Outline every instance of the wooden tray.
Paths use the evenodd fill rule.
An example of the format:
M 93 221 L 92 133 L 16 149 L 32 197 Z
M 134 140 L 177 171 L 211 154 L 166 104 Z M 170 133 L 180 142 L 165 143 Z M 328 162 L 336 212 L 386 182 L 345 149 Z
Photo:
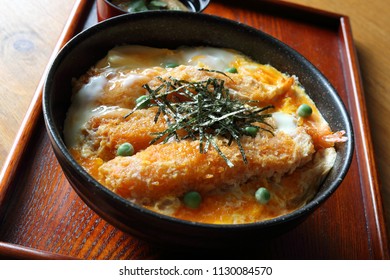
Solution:
M 306 221 L 295 229 L 273 240 L 261 251 L 244 251 L 238 254 L 221 256 L 212 252 L 195 255 L 158 248 L 124 233 L 102 220 L 80 200 L 65 178 L 52 151 L 43 123 L 41 101 L 43 77 L 1 175 L 0 196 L 0 255 L 4 258 L 46 258 L 50 259 L 67 258 L 92 259 L 159 259 L 166 258 L 189 259 L 193 258 L 272 259 L 389 259 L 389 253 L 381 200 L 360 75 L 348 17 L 278 1 L 243 0 L 239 1 L 214 0 L 204 12 L 221 16 L 245 23 L 275 36 L 301 53 L 320 69 L 335 87 L 345 103 L 352 118 L 356 140 L 355 155 L 350 169 L 344 181 L 335 194 Z M 96 23 L 96 12 L 93 1 L 77 1 L 62 35 L 53 53 L 53 57 L 64 43 L 84 28 Z

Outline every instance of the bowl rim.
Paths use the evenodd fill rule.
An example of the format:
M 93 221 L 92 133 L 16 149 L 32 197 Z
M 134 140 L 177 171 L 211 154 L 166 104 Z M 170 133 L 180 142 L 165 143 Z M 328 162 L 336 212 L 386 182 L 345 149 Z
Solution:
M 149 12 L 128 13 L 108 19 L 88 28 L 75 36 L 64 45 L 55 58 L 48 72 L 44 86 L 42 102 L 43 104 L 43 113 L 46 127 L 51 140 L 51 145 L 55 144 L 66 160 L 66 163 L 71 166 L 87 181 L 100 191 L 111 198 L 122 207 L 131 207 L 137 212 L 149 215 L 156 219 L 162 219 L 185 226 L 207 229 L 236 231 L 251 229 L 265 228 L 283 223 L 286 221 L 298 219 L 307 213 L 312 212 L 334 193 L 346 175 L 352 162 L 354 151 L 354 134 L 351 119 L 341 98 L 335 89 L 328 80 L 309 60 L 285 43 L 274 37 L 260 30 L 243 23 L 214 15 L 197 13 L 191 13 L 180 11 L 164 11 L 164 13 L 157 11 L 147 11 Z M 326 190 L 319 195 L 317 194 L 313 199 L 303 206 L 287 214 L 265 220 L 250 223 L 236 224 L 213 224 L 189 221 L 162 214 L 148 209 L 126 199 L 116 194 L 101 184 L 95 179 L 70 155 L 69 151 L 64 142 L 60 132 L 56 126 L 52 117 L 52 110 L 49 105 L 51 82 L 55 74 L 55 70 L 66 56 L 68 52 L 77 47 L 78 43 L 85 40 L 96 33 L 116 25 L 125 23 L 129 21 L 154 17 L 197 17 L 214 22 L 217 21 L 222 24 L 237 28 L 241 28 L 267 39 L 276 45 L 287 51 L 296 58 L 306 67 L 316 74 L 316 77 L 320 77 L 321 82 L 328 88 L 328 92 L 336 103 L 346 124 L 345 130 L 348 135 L 348 140 L 345 144 L 345 151 L 346 157 L 337 173 L 337 178 L 330 183 Z

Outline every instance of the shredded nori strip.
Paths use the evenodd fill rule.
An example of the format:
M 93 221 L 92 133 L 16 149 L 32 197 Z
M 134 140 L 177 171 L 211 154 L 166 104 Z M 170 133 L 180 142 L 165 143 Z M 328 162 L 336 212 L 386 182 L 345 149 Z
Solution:
M 228 88 L 224 86 L 225 81 L 217 78 L 209 78 L 203 81 L 191 82 L 184 80 L 179 80 L 172 77 L 166 80 L 159 78 L 162 84 L 153 90 L 148 84 L 142 86 L 148 91 L 149 107 L 159 107 L 154 119 L 155 123 L 162 115 L 167 124 L 167 128 L 163 131 L 154 133 L 155 137 L 150 144 L 153 144 L 162 139 L 164 144 L 173 139 L 177 141 L 186 139 L 199 140 L 200 143 L 199 148 L 200 153 L 207 153 L 210 144 L 225 161 L 230 168 L 234 165 L 223 153 L 215 140 L 216 136 L 221 136 L 229 140 L 229 145 L 234 141 L 237 143 L 244 162 L 247 164 L 247 159 L 243 148 L 240 139 L 245 134 L 245 127 L 252 126 L 267 132 L 273 135 L 272 126 L 265 121 L 272 115 L 264 112 L 274 107 L 272 106 L 261 107 L 249 105 L 257 102 L 252 100 L 246 101 L 238 100 L 232 98 Z M 216 70 L 198 69 L 201 71 L 206 71 L 219 73 L 229 77 L 224 73 Z M 138 105 L 124 117 L 126 118 L 136 110 L 140 109 Z M 257 122 L 265 125 L 268 129 L 263 126 L 256 125 Z M 183 137 L 183 133 L 178 134 L 179 130 L 185 132 Z

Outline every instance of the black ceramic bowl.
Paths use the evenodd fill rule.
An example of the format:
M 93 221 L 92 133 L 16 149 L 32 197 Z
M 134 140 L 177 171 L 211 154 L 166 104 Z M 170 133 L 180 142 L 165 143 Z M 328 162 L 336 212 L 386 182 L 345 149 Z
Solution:
M 43 96 L 43 107 L 46 126 L 57 158 L 73 188 L 89 207 L 110 223 L 122 230 L 135 236 L 165 245 L 189 246 L 201 248 L 253 244 L 252 241 L 270 238 L 290 229 L 307 217 L 329 197 L 341 183 L 350 165 L 353 152 L 353 133 L 350 121 L 343 104 L 335 90 L 323 75 L 302 56 L 281 42 L 258 30 L 230 20 L 203 14 L 179 12 L 148 12 L 120 16 L 104 21 L 77 35 L 61 50 L 51 67 L 45 84 Z M 111 192 L 91 177 L 70 155 L 63 141 L 63 126 L 66 113 L 70 105 L 71 91 L 71 79 L 82 75 L 93 65 L 107 54 L 108 50 L 119 44 L 137 44 L 158 47 L 175 48 L 179 46 L 198 46 L 203 45 L 236 49 L 262 63 L 268 63 L 285 73 L 298 76 L 300 81 L 334 131 L 345 130 L 349 140 L 338 147 L 336 163 L 312 201 L 302 208 L 290 214 L 262 222 L 238 225 L 215 225 L 195 223 L 176 219 L 152 212 L 128 201 Z

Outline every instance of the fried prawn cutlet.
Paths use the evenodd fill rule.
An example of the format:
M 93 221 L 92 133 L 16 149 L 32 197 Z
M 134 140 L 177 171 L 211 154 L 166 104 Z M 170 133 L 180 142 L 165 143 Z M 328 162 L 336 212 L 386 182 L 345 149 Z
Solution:
M 221 150 L 235 166 L 229 167 L 217 151 L 211 147 L 207 153 L 199 153 L 199 141 L 176 141 L 163 144 L 152 145 L 130 157 L 117 157 L 103 164 L 99 169 L 99 180 L 108 188 L 126 198 L 155 200 L 168 196 L 180 196 L 189 191 L 197 191 L 201 193 L 205 193 L 217 188 L 222 188 L 244 183 L 253 177 L 278 179 L 285 174 L 289 174 L 312 159 L 314 148 L 309 135 L 302 128 L 297 128 L 294 135 L 287 134 L 282 131 L 275 132 L 275 137 L 266 133 L 258 134 L 255 139 L 245 135 L 241 142 L 246 154 L 248 164 L 244 162 L 238 147 L 235 143 L 228 145 L 226 140 L 220 138 L 216 141 Z

